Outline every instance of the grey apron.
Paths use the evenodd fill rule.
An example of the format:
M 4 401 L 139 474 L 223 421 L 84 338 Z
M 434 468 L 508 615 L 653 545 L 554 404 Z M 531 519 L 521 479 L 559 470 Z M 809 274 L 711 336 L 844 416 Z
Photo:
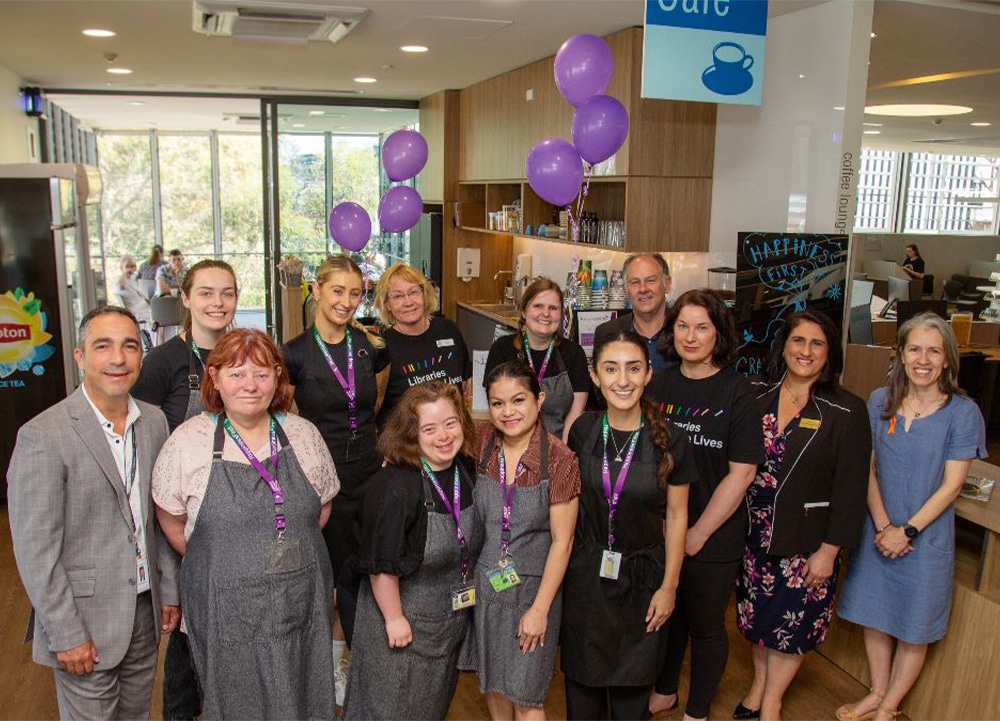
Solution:
M 186 341 L 189 357 L 189 372 L 188 377 L 189 395 L 187 407 L 185 413 L 184 420 L 187 420 L 199 414 L 204 410 L 204 406 L 201 393 L 201 382 L 204 370 L 200 357 L 197 358 L 190 339 Z M 203 371 L 199 374 L 199 368 Z
M 542 420 L 546 430 L 558 438 L 562 438 L 565 424 L 565 420 L 572 407 L 574 396 L 574 390 L 559 349 L 555 346 L 550 361 L 550 367 L 546 369 L 546 376 L 539 382 L 541 389 L 545 394 L 545 398 L 542 408 Z
M 265 567 L 266 551 L 276 540 L 274 502 L 270 489 L 251 465 L 222 460 L 224 433 L 221 417 L 216 429 L 212 466 L 206 493 L 182 565 L 182 602 L 187 621 L 189 641 L 204 696 L 204 719 L 333 719 L 335 707 L 332 658 L 330 650 L 332 607 L 332 572 L 319 527 L 320 500 L 305 476 L 279 424 L 278 433 L 280 444 L 277 479 L 283 491 L 287 542 L 299 542 L 299 562 L 287 571 L 267 573 Z
M 510 552 L 522 583 L 504 591 L 496 592 L 486 576 L 499 562 L 503 495 L 499 482 L 486 474 L 485 470 L 495 447 L 495 441 L 488 443 L 480 462 L 474 495 L 477 516 L 484 521 L 485 540 L 477 565 L 477 600 L 474 628 L 477 655 L 475 667 L 463 663 L 462 669 L 478 670 L 481 693 L 501 693 L 519 706 L 542 707 L 553 675 L 562 611 L 561 591 L 557 592 L 549 612 L 544 647 L 538 647 L 532 655 L 523 654 L 519 648 L 517 634 L 521 618 L 535 600 L 551 543 L 549 508 L 548 436 L 543 432 L 541 436 L 540 461 L 541 483 L 535 487 L 516 487 L 512 508 Z
M 412 630 L 413 641 L 407 647 L 394 649 L 388 647 L 383 617 L 377 605 L 367 579 L 363 579 L 359 589 L 346 700 L 343 719 L 445 719 L 458 682 L 457 660 L 471 620 L 470 609 L 452 611 L 451 590 L 460 580 L 460 549 L 456 540 L 454 521 L 450 515 L 433 512 L 432 489 L 423 474 L 424 504 L 427 514 L 427 530 L 423 559 L 417 571 L 399 582 L 401 606 Z M 482 526 L 477 524 L 474 504 L 461 511 L 460 522 L 471 550 L 481 542 Z M 475 572 L 475 562 L 471 558 L 470 577 Z

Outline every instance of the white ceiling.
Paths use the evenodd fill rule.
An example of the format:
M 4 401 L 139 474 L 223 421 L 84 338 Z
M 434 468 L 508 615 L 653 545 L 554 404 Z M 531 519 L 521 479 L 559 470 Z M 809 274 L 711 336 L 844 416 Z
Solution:
M 340 43 L 313 42 L 301 47 L 248 43 L 194 33 L 191 0 L 0 0 L 0 63 L 29 84 L 53 90 L 308 96 L 350 101 L 415 101 L 442 89 L 459 89 L 553 54 L 566 37 L 585 32 L 603 35 L 642 24 L 644 0 L 340 0 L 340 4 L 366 7 L 371 13 Z M 865 136 L 867 146 L 1000 154 L 1000 0 L 876 0 L 868 95 L 869 104 L 912 102 L 965 104 L 975 108 L 973 113 L 932 124 L 930 119 L 867 118 L 883 124 L 880 135 Z M 254 98 L 121 97 L 61 92 L 52 99 L 93 129 L 257 129 L 252 120 L 237 123 L 236 116 L 257 116 L 261 104 Z M 282 105 L 279 114 L 283 130 L 302 122 L 307 130 L 320 128 L 351 132 L 391 130 L 412 121 L 413 111 L 374 112 L 371 108 L 325 108 L 344 117 L 308 116 L 319 105 Z M 770 15 L 788 13 L 823 0 L 770 0 Z M 112 39 L 91 39 L 80 34 L 87 27 L 104 27 L 119 33 Z M 939 82 L 892 86 L 914 78 L 956 72 Z M 425 44 L 431 51 L 416 56 L 398 50 L 404 44 Z M 105 71 L 111 65 L 132 68 L 132 75 L 112 76 Z M 362 75 L 378 78 L 376 84 L 360 85 L 352 79 Z M 296 0 L 296 4 L 329 5 L 339 0 Z M 973 121 L 992 122 L 991 128 L 970 127 Z

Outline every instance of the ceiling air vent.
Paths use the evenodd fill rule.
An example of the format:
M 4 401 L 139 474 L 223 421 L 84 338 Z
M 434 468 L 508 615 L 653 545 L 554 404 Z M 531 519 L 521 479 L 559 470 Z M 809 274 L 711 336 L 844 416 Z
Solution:
M 283 2 L 276 0 L 195 0 L 193 4 L 193 30 L 209 36 L 231 37 L 237 40 L 256 42 L 301 45 L 312 40 L 326 40 L 338 42 L 369 14 L 366 8 Z

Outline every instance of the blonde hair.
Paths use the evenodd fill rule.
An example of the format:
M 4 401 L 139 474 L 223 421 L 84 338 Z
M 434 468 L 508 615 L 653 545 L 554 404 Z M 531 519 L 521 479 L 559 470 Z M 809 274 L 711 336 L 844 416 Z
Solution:
M 348 256 L 342 255 L 329 255 L 317 268 L 315 282 L 317 287 L 324 285 L 333 273 L 350 273 L 359 277 L 364 285 L 365 279 L 363 273 L 355 261 Z M 372 333 L 353 316 L 349 322 L 349 326 L 364 334 L 374 348 L 385 348 L 385 341 L 380 337 Z
M 376 287 L 375 305 L 379 313 L 379 318 L 383 325 L 390 326 L 397 322 L 388 307 L 388 297 L 391 281 L 397 278 L 405 282 L 417 285 L 421 287 L 423 294 L 424 314 L 429 317 L 438 311 L 439 305 L 436 291 L 431 283 L 420 271 L 405 263 L 398 261 L 384 271 Z

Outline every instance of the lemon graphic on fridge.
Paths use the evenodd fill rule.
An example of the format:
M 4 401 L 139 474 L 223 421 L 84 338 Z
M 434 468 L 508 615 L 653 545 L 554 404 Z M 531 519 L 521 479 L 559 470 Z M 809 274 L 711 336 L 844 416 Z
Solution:
M 48 342 L 53 338 L 46 330 L 47 316 L 41 309 L 41 301 L 35 298 L 33 293 L 25 293 L 20 287 L 0 295 L 0 378 L 5 378 L 17 371 L 33 371 L 37 376 L 45 371 L 40 364 L 53 355 L 55 350 Z

